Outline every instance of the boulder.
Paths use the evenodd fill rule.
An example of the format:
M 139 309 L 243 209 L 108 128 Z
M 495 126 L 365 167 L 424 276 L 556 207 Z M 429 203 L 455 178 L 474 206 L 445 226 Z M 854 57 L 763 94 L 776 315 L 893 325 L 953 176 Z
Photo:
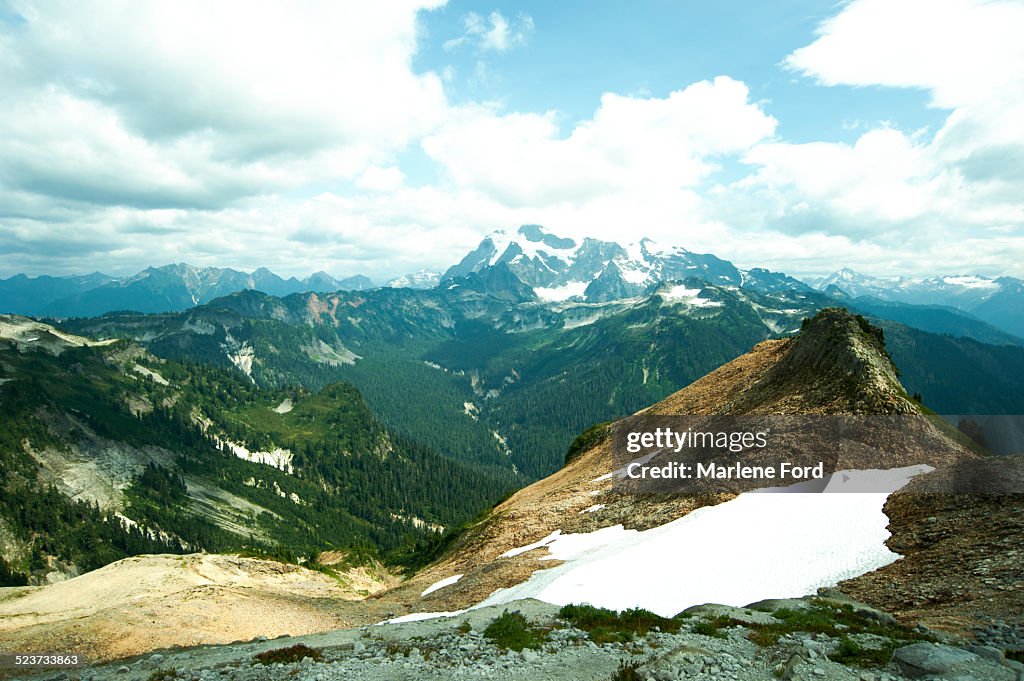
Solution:
M 687 614 L 709 618 L 724 616 L 745 624 L 776 624 L 780 622 L 770 614 L 763 611 L 718 604 L 704 604 L 690 607 L 683 611 Z
M 920 642 L 897 649 L 893 654 L 892 660 L 906 676 L 913 678 L 921 678 L 933 675 L 940 675 L 949 671 L 956 665 L 962 663 L 981 662 L 980 658 L 971 652 L 950 646 L 925 642 Z

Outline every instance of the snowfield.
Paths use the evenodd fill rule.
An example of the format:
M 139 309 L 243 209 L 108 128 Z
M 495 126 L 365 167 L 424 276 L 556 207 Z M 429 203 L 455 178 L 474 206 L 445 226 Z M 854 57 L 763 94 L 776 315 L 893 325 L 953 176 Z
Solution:
M 709 603 L 743 606 L 767 598 L 801 597 L 892 563 L 901 557 L 886 547 L 888 517 L 881 511 L 888 495 L 907 484 L 914 476 L 929 472 L 932 468 L 923 465 L 887 470 L 843 471 L 833 475 L 825 493 L 805 493 L 807 483 L 746 493 L 716 506 L 704 507 L 674 521 L 646 531 L 628 530 L 619 524 L 588 533 L 566 535 L 557 530 L 533 544 L 508 550 L 502 557 L 511 557 L 540 547 L 549 550 L 543 560 L 565 561 L 551 569 L 539 570 L 521 584 L 495 592 L 473 609 L 531 598 L 554 604 L 585 603 L 617 610 L 640 606 L 663 616 L 672 616 L 691 606 Z M 410 621 L 458 613 L 417 613 L 392 621 Z
M 553 534 L 530 547 L 547 546 L 551 559 L 566 561 L 553 569 L 537 571 L 527 582 L 495 592 L 476 607 L 501 604 L 527 597 L 559 605 L 584 602 L 617 610 L 638 606 L 669 617 L 693 605 L 712 603 L 741 606 L 767 598 L 798 597 L 890 564 L 900 557 L 886 547 L 888 517 L 881 511 L 888 494 L 905 485 L 913 476 L 930 470 L 926 466 L 916 466 L 888 471 L 846 471 L 844 486 L 887 491 L 840 493 L 797 493 L 801 487 L 745 493 L 726 503 L 699 509 L 670 523 L 647 531 L 626 530 L 619 525 L 580 535 Z M 521 550 L 514 549 L 505 555 L 514 555 Z
M 699 297 L 702 289 L 690 289 L 683 285 L 676 285 L 660 293 L 663 300 L 667 302 L 682 302 L 688 305 L 696 307 L 721 307 L 722 303 Z
M 538 287 L 533 290 L 540 300 L 547 302 L 563 301 L 573 297 L 582 297 L 586 289 L 590 282 L 578 281 L 572 281 L 560 286 L 550 288 Z

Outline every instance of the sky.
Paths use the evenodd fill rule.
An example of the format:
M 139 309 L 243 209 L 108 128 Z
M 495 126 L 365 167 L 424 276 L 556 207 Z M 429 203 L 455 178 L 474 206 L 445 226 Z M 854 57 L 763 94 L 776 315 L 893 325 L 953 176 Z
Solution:
M 808 278 L 846 267 L 877 276 L 1024 275 L 1024 0 L 785 0 L 524 2 L 405 0 L 383 2 L 128 0 L 0 0 L 0 276 L 102 272 L 120 276 L 172 261 L 249 270 L 265 266 L 286 277 L 323 270 L 340 277 L 363 273 L 378 281 L 422 269 L 445 270 L 492 231 L 534 222 L 559 235 L 631 242 L 644 238 Z

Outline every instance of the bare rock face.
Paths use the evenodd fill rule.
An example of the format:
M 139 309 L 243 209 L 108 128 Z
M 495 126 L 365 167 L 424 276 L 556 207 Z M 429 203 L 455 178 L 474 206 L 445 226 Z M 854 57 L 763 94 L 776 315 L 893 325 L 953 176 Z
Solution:
M 904 674 L 912 678 L 921 678 L 944 674 L 951 671 L 956 667 L 966 667 L 965 671 L 970 669 L 979 659 L 975 654 L 962 649 L 935 643 L 921 642 L 897 649 L 893 655 L 893 661 Z

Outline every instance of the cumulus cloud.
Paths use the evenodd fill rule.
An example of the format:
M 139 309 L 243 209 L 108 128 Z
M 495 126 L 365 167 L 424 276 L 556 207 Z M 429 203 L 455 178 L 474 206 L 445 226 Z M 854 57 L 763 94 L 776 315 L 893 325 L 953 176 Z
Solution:
M 486 17 L 474 12 L 469 13 L 463 18 L 464 32 L 461 36 L 446 41 L 443 45 L 444 50 L 450 51 L 466 45 L 472 45 L 482 52 L 505 52 L 524 44 L 534 31 L 534 20 L 528 15 L 520 14 L 511 21 L 495 9 Z
M 702 81 L 662 98 L 604 94 L 593 118 L 577 123 L 567 135 L 561 136 L 558 113 L 501 113 L 486 107 L 466 108 L 423 142 L 425 152 L 445 167 L 458 187 L 478 190 L 514 206 L 531 206 L 538 209 L 554 204 L 572 202 L 577 204 L 613 193 L 660 190 L 671 192 L 700 184 L 715 168 L 715 157 L 743 151 L 772 134 L 777 122 L 749 99 L 746 85 L 725 76 L 711 81 Z
M 380 192 L 394 191 L 403 185 L 405 176 L 399 167 L 395 166 L 382 167 L 374 165 L 369 167 L 356 179 L 355 184 L 358 188 Z
M 414 75 L 408 64 L 416 48 L 416 13 L 425 3 L 391 2 L 371 6 L 329 2 L 298 5 L 237 2 L 114 3 L 36 2 L 25 0 L 12 5 L 19 21 L 0 23 L 0 85 L 4 92 L 0 123 L 0 179 L 8 184 L 52 197 L 111 205 L 214 207 L 228 205 L 238 197 L 334 178 L 352 178 L 373 162 L 419 138 L 442 117 L 446 104 L 440 80 L 435 74 Z
M 887 127 L 866 130 L 853 144 L 822 142 L 799 144 L 776 141 L 755 146 L 742 157 L 755 171 L 749 176 L 717 192 L 720 217 L 794 234 L 824 233 L 864 239 L 917 256 L 931 268 L 943 262 L 957 270 L 956 259 L 964 256 L 959 244 L 989 240 L 1006 249 L 1009 234 L 1017 237 L 997 273 L 1024 256 L 1024 207 L 1019 194 L 1024 174 L 1024 129 L 1013 122 L 1024 120 L 1024 60 L 1024 5 L 1016 2 L 961 0 L 854 0 L 819 28 L 817 40 L 787 56 L 783 66 L 828 86 L 917 88 L 929 92 L 932 106 L 951 111 L 939 130 L 903 131 Z M 982 246 L 975 259 L 991 268 L 989 248 Z
M 1015 97 L 1020 96 L 1021 65 L 1024 61 L 1024 42 L 1020 38 L 1024 17 L 1024 5 L 1016 1 L 998 0 L 856 0 L 819 27 L 817 40 L 787 56 L 783 62 L 788 68 L 815 78 L 824 85 L 884 86 L 928 89 L 935 106 L 950 109 L 984 101 L 1001 92 Z

